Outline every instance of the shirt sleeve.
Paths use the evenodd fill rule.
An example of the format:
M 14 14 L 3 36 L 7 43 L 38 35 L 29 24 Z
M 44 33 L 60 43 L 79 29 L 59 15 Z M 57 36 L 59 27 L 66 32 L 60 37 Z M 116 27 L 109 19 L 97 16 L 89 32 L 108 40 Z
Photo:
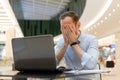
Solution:
M 57 43 L 54 48 L 55 53 L 55 57 L 56 56 L 60 48 L 61 48 L 63 43 L 63 39 L 60 39 Z M 59 62 L 57 58 L 56 59 L 56 64 L 59 65 Z
M 94 69 L 96 66 L 98 62 L 98 52 L 99 54 L 98 47 L 98 43 L 97 38 L 92 38 L 89 42 L 89 46 L 86 52 L 85 51 L 81 59 L 82 62 L 81 63 L 82 66 L 87 69 Z

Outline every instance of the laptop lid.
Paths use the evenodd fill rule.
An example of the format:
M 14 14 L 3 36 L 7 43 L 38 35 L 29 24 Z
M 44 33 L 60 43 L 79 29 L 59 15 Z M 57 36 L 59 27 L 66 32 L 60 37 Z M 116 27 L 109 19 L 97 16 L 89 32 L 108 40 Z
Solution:
M 54 47 L 53 36 L 51 35 L 40 35 L 38 36 L 32 36 L 28 37 L 16 38 L 12 39 L 12 41 L 13 54 L 15 69 L 21 71 L 28 71 L 35 70 L 39 71 L 38 70 L 42 71 L 47 70 L 52 71 L 56 69 L 56 62 L 55 58 Z

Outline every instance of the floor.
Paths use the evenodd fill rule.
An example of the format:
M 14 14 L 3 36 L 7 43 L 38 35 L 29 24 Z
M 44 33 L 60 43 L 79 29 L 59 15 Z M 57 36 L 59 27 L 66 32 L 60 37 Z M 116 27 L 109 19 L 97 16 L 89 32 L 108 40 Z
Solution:
M 120 70 L 118 66 L 116 65 L 115 67 L 110 69 L 112 71 L 109 73 L 102 74 L 102 80 L 120 80 Z M 109 69 L 102 66 L 104 65 L 101 65 L 101 69 Z

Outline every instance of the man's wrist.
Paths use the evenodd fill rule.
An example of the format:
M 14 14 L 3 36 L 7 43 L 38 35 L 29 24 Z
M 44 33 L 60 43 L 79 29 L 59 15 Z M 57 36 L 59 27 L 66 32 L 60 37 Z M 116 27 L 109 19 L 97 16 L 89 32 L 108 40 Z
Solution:
M 67 46 L 68 46 L 68 43 L 65 43 L 62 45 Z
M 78 44 L 80 44 L 80 41 L 78 39 L 77 41 L 70 44 L 72 46 Z

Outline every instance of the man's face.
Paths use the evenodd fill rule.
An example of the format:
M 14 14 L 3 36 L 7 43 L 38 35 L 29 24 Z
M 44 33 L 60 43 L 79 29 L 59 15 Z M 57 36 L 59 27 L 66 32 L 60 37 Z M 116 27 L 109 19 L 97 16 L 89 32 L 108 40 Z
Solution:
M 73 29 L 74 27 L 74 30 L 78 30 L 79 29 L 77 24 L 74 23 L 71 17 L 67 16 L 69 17 L 65 17 L 65 18 L 60 20 L 60 23 L 61 27 L 70 27 L 71 25 Z M 68 26 L 66 26 L 66 25 L 67 25 Z
M 65 26 L 66 25 L 74 25 L 74 23 L 71 17 L 65 17 L 64 19 L 60 20 L 61 27 Z

